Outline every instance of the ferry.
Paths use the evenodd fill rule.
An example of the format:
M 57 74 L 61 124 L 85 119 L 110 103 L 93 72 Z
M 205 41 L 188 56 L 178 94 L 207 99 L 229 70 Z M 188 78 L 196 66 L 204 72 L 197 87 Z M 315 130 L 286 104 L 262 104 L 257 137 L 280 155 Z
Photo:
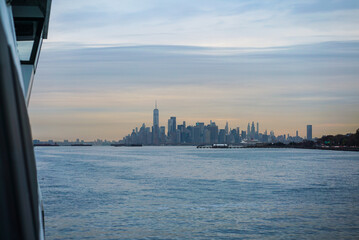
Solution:
M 51 4 L 51 0 L 0 0 L 0 130 L 0 240 L 14 239 L 31 240 L 44 240 L 44 215 L 41 197 L 41 193 L 37 179 L 37 172 L 33 145 L 27 108 L 29 103 L 33 81 L 39 58 L 42 42 L 47 37 Z

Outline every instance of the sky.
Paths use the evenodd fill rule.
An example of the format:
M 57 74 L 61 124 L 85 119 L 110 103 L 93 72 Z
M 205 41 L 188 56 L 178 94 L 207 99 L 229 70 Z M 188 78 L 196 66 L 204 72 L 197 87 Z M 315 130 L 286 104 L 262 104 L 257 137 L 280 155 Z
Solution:
M 167 119 L 171 116 L 177 116 L 177 122 L 185 121 L 189 124 L 214 121 L 223 129 L 227 120 L 232 128 L 239 127 L 244 131 L 249 121 L 259 122 L 260 132 L 273 130 L 276 135 L 285 134 L 295 135 L 297 129 L 304 138 L 307 124 L 313 124 L 313 136 L 353 132 L 359 127 L 359 8 L 359 0 L 296 1 L 228 0 L 201 0 L 193 1 L 151 0 L 136 1 L 105 0 L 101 1 L 85 0 L 81 1 L 55 0 L 52 4 L 48 39 L 44 41 L 32 91 L 29 109 L 33 138 L 44 140 L 82 139 L 87 140 L 101 139 L 119 140 L 144 123 L 151 127 L 154 104 L 157 99 L 160 116 L 160 125 L 167 126 Z

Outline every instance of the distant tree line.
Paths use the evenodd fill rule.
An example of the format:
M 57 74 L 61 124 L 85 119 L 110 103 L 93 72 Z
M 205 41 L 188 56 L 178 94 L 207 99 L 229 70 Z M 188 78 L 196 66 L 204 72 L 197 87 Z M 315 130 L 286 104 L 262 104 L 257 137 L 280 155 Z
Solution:
M 359 146 L 359 128 L 358 130 L 357 128 L 356 133 L 349 133 L 345 135 L 340 134 L 338 135 L 333 136 L 333 135 L 324 136 L 316 141 L 318 142 L 316 143 L 323 144 L 329 146 Z
M 290 142 L 289 144 L 285 144 L 280 142 L 274 143 L 270 143 L 262 144 L 264 143 L 259 143 L 255 145 L 245 146 L 248 148 L 293 148 L 316 149 L 329 150 L 352 151 L 359 151 L 359 129 L 357 129 L 356 133 L 349 133 L 345 135 L 340 134 L 335 136 L 331 135 L 321 137 L 315 141 L 310 140 L 306 140 L 298 143 L 294 142 Z

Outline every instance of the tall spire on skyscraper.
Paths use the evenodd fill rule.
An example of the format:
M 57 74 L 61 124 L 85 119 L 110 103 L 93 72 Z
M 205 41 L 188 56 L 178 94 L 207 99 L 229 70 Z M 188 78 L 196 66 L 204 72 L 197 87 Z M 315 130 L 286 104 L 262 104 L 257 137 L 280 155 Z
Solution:
M 159 145 L 159 114 L 159 110 L 157 108 L 157 100 L 155 100 L 155 109 L 153 111 L 153 119 L 152 136 L 152 144 L 157 145 Z
M 153 126 L 159 127 L 159 110 L 157 108 L 157 99 L 155 102 L 155 109 L 153 111 Z

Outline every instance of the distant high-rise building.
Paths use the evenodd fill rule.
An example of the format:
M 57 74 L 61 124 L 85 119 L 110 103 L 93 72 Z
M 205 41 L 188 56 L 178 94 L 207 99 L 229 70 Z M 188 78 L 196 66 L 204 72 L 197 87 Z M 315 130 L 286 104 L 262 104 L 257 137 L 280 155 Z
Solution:
M 211 144 L 210 133 L 209 129 L 207 128 L 205 128 L 204 131 L 204 143 L 207 144 Z
M 175 144 L 177 143 L 177 131 L 176 126 L 177 128 L 176 123 L 176 117 L 170 117 L 170 119 L 168 121 L 168 136 L 170 140 L 170 143 Z
M 176 117 L 170 117 L 170 119 L 168 121 L 168 137 L 171 133 L 175 133 L 176 131 Z
M 196 125 L 197 126 L 201 128 L 202 134 L 204 130 L 204 122 L 197 122 Z
M 159 133 L 160 137 L 160 143 L 162 144 L 166 142 L 166 137 L 165 126 L 161 126 L 160 129 L 160 135 Z
M 256 132 L 258 136 L 259 133 L 259 123 L 257 121 L 257 127 Z
M 312 140 L 312 125 L 307 125 L 307 140 Z
M 225 129 L 221 129 L 219 130 L 218 143 L 225 143 L 226 137 L 226 131 Z
M 262 142 L 267 143 L 269 138 L 267 132 L 267 130 L 265 130 L 264 134 L 262 136 Z
M 155 126 L 159 127 L 159 110 L 157 108 L 157 100 L 155 103 L 155 109 L 153 111 L 153 126 Z
M 181 130 L 179 131 L 182 132 L 185 130 L 185 126 L 183 125 L 177 125 L 177 130 Z
M 225 134 L 227 135 L 229 132 L 228 122 L 226 122 L 225 129 Z
M 242 129 L 241 134 L 241 138 L 244 139 L 246 138 L 246 131 L 243 131 Z
M 298 137 L 298 129 L 296 132 L 296 137 Z
M 203 142 L 201 136 L 201 130 L 199 126 L 195 126 L 193 129 L 193 135 L 194 143 L 197 144 L 201 144 Z
M 247 138 L 249 139 L 251 135 L 250 128 L 250 123 L 248 123 L 247 130 Z
M 194 132 L 193 133 L 194 143 L 197 144 L 203 144 L 204 142 L 204 123 L 202 122 L 197 122 L 193 129 Z
M 165 136 L 165 126 L 161 126 L 160 129 L 160 134 L 164 134 Z
M 181 133 L 180 130 L 177 129 L 175 135 L 176 138 L 174 143 L 181 143 L 182 141 L 181 137 Z
M 169 119 L 168 120 L 167 134 L 169 137 L 172 129 L 172 127 L 173 123 L 171 118 Z
M 252 122 L 251 129 L 251 138 L 253 138 L 254 140 L 255 136 L 255 129 L 254 122 Z
M 152 136 L 152 143 L 155 145 L 159 145 L 160 142 L 159 141 L 160 134 L 159 131 L 159 110 L 157 108 L 157 100 L 155 103 L 155 109 L 153 111 L 153 119 Z M 137 128 L 136 131 L 137 133 Z
M 147 144 L 149 145 L 153 144 L 152 139 L 152 137 L 150 127 L 146 127 L 145 132 L 147 133 L 145 134 L 147 139 L 146 140 Z
M 218 127 L 218 126 L 214 124 L 216 123 L 213 124 L 209 126 L 208 125 L 208 129 L 210 133 L 210 142 L 211 144 L 218 143 Z

